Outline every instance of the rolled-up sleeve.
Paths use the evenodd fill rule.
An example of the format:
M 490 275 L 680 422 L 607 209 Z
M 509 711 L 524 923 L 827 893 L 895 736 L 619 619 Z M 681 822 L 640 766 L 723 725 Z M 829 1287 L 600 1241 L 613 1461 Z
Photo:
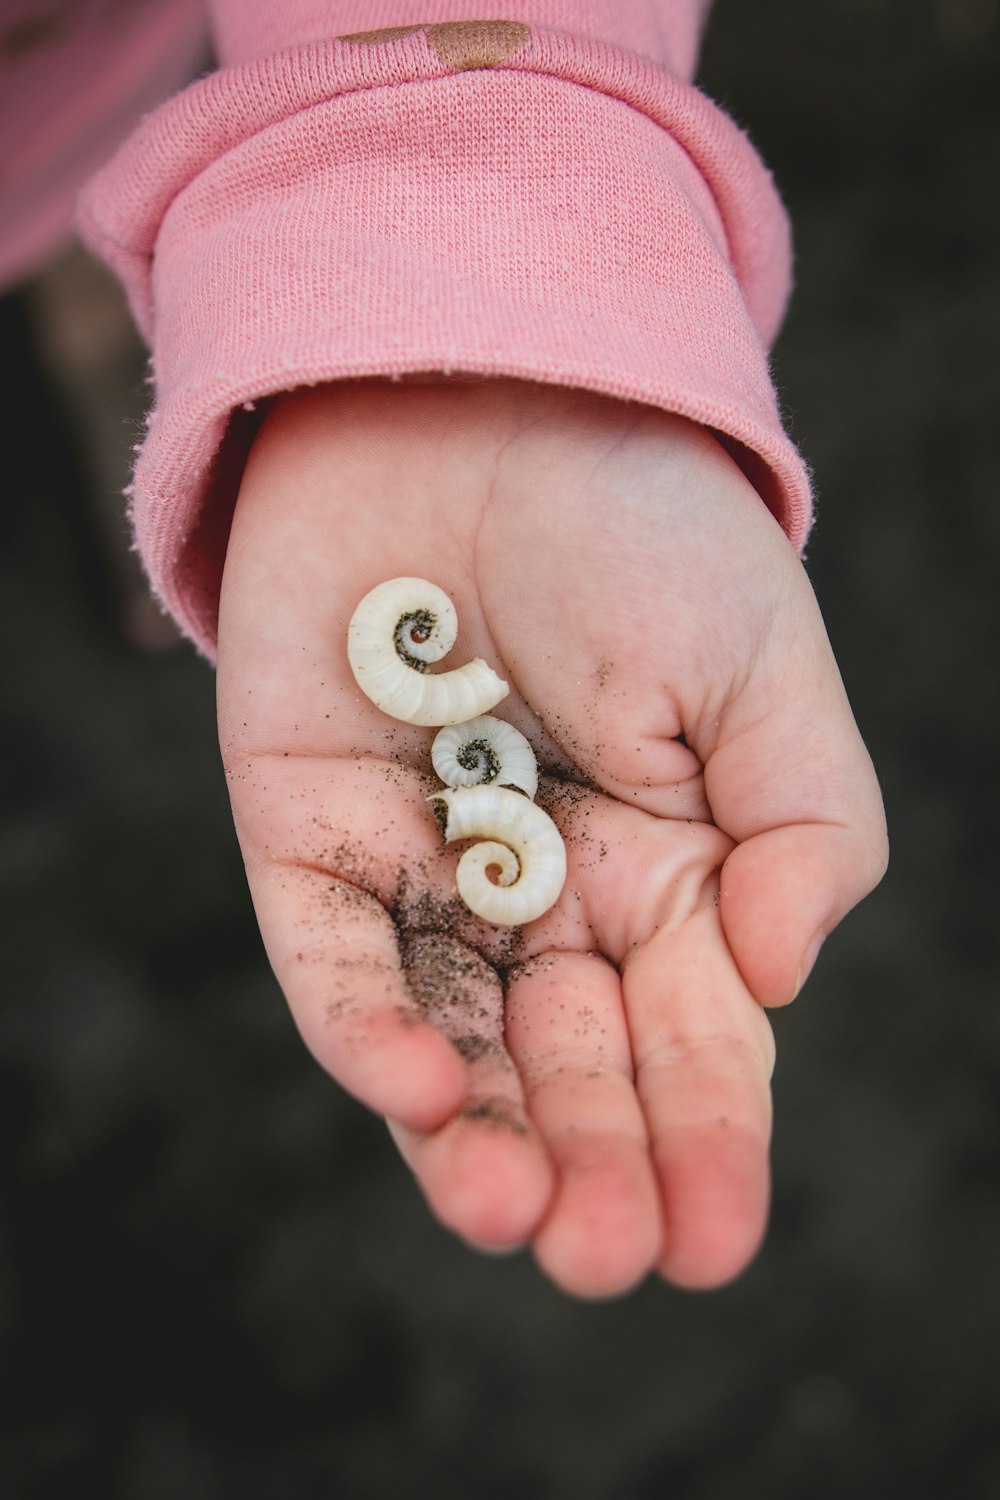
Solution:
M 249 420 L 243 412 L 273 393 L 329 381 L 434 371 L 512 377 L 582 388 L 675 411 L 717 431 L 796 546 L 804 543 L 810 514 L 807 471 L 781 425 L 767 355 L 783 314 L 791 278 L 788 222 L 770 176 L 744 134 L 690 82 L 705 4 L 507 4 L 497 16 L 464 21 L 460 4 L 326 4 L 299 2 L 282 6 L 218 5 L 216 22 L 223 65 L 148 118 L 84 194 L 80 218 L 85 238 L 120 274 L 153 353 L 155 403 L 136 466 L 131 501 L 137 544 L 158 595 L 203 652 L 213 653 L 221 567 Z M 322 35 L 332 16 L 342 34 Z

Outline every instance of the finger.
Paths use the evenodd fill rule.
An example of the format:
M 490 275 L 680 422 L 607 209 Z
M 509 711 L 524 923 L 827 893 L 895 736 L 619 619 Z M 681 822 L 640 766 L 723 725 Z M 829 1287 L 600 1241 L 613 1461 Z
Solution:
M 727 938 L 747 984 L 759 1003 L 777 1007 L 795 999 L 810 973 L 824 941 L 844 917 L 880 880 L 885 867 L 879 835 L 859 836 L 859 830 L 816 823 L 767 830 L 738 846 L 723 868 L 720 899 L 722 918 Z
M 655 1265 L 661 1242 L 658 1194 L 650 1163 L 646 1126 L 633 1084 L 629 1038 L 622 1006 L 620 977 L 612 966 L 597 954 L 553 953 L 533 960 L 511 978 L 507 1002 L 507 1043 L 524 1079 L 530 1113 L 555 1165 L 557 1180 L 553 1199 L 532 1246 L 539 1264 L 556 1284 L 577 1295 L 596 1298 L 620 1293 L 637 1283 Z
M 710 905 L 696 912 L 677 928 L 662 930 L 624 965 L 623 984 L 635 1059 L 637 1086 L 651 1140 L 662 1202 L 664 1247 L 659 1269 L 668 1280 L 685 1287 L 712 1287 L 725 1283 L 744 1269 L 758 1248 L 765 1230 L 769 1193 L 768 1152 L 771 1118 L 769 1079 L 773 1061 L 773 1042 L 766 1018 L 747 991 L 721 936 L 716 909 Z
M 795 998 L 825 937 L 882 878 L 887 860 L 885 821 L 877 779 L 852 714 L 810 590 L 808 605 L 812 627 L 801 632 L 812 641 L 808 649 L 778 642 L 769 664 L 758 669 L 723 717 L 707 758 L 705 781 L 714 819 L 737 843 L 724 868 L 721 889 L 721 915 L 727 939 L 749 989 L 762 1004 L 781 1004 Z
M 430 1207 L 444 1224 L 477 1246 L 498 1249 L 519 1245 L 532 1235 L 551 1196 L 553 1177 L 546 1150 L 526 1111 L 523 1088 L 504 1041 L 503 988 L 499 974 L 469 946 L 445 935 L 424 932 L 405 945 L 404 960 L 412 992 L 426 1005 L 435 1025 L 450 1036 L 466 1064 L 466 1094 L 459 1112 L 435 1132 L 418 1132 L 394 1120 L 389 1124 L 398 1148 L 417 1179 Z
M 401 1120 L 416 1129 L 433 1129 L 453 1114 L 465 1097 L 465 1070 L 461 1056 L 428 1020 L 408 987 L 392 919 L 375 896 L 322 870 L 270 863 L 252 870 L 251 882 L 261 933 L 273 968 L 300 1033 L 316 1060 L 347 1090 L 374 1111 Z

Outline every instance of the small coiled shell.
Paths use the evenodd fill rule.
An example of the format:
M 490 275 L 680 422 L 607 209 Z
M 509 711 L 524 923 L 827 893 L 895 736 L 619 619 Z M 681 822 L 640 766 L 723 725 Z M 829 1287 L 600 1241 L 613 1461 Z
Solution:
M 475 914 L 496 925 L 519 925 L 537 919 L 553 905 L 562 891 L 567 871 L 566 851 L 561 835 L 548 814 L 517 791 L 491 784 L 442 790 L 430 798 L 440 819 L 446 843 L 472 838 L 482 839 L 461 855 L 455 876 L 460 897 Z M 487 873 L 493 866 L 499 871 L 495 883 Z
M 347 652 L 352 671 L 362 691 L 386 714 L 412 724 L 424 726 L 452 725 L 475 717 L 496 705 L 509 692 L 508 686 L 482 659 L 476 658 L 462 667 L 429 676 L 428 665 L 441 659 L 451 650 L 457 635 L 457 614 L 449 597 L 437 586 L 420 578 L 402 577 L 377 585 L 357 605 L 348 628 Z
M 431 754 L 436 773 L 450 788 L 487 784 L 514 787 L 533 799 L 537 791 L 538 775 L 536 758 L 530 742 L 512 725 L 488 714 L 465 722 L 442 728 L 433 742 Z

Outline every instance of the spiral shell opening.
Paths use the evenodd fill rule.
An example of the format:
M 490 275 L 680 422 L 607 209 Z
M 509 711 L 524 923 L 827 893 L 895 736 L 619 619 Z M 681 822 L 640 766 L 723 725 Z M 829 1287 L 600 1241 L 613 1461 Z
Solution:
M 538 781 L 537 761 L 530 743 L 513 725 L 488 714 L 460 724 L 442 728 L 434 740 L 431 753 L 435 770 L 443 782 L 452 787 L 494 784 L 515 788 L 533 799 L 537 791 Z

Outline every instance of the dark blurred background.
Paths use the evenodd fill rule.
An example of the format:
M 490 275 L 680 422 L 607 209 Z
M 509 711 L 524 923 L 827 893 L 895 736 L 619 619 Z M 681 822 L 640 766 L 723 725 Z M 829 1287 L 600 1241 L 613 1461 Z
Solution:
M 212 675 L 146 606 L 124 539 L 119 496 L 145 404 L 144 360 L 105 275 L 73 255 L 0 308 L 6 503 L 0 512 L 0 649 L 3 653 L 0 887 L 6 999 L 0 1011 L 0 1496 L 141 1500 L 400 1495 L 577 1500 L 1000 1496 L 1000 1008 L 997 1004 L 998 505 L 1000 36 L 997 0 L 719 0 L 700 81 L 749 130 L 776 174 L 796 223 L 799 285 L 775 366 L 791 429 L 816 472 L 820 516 L 808 563 L 853 702 L 884 784 L 895 853 L 889 879 L 830 942 L 803 999 L 778 1017 L 774 1221 L 762 1256 L 736 1286 L 692 1296 L 652 1283 L 620 1304 L 580 1306 L 546 1286 L 527 1257 L 493 1261 L 468 1253 L 431 1222 L 378 1122 L 344 1099 L 305 1055 L 261 955 L 215 749 Z

